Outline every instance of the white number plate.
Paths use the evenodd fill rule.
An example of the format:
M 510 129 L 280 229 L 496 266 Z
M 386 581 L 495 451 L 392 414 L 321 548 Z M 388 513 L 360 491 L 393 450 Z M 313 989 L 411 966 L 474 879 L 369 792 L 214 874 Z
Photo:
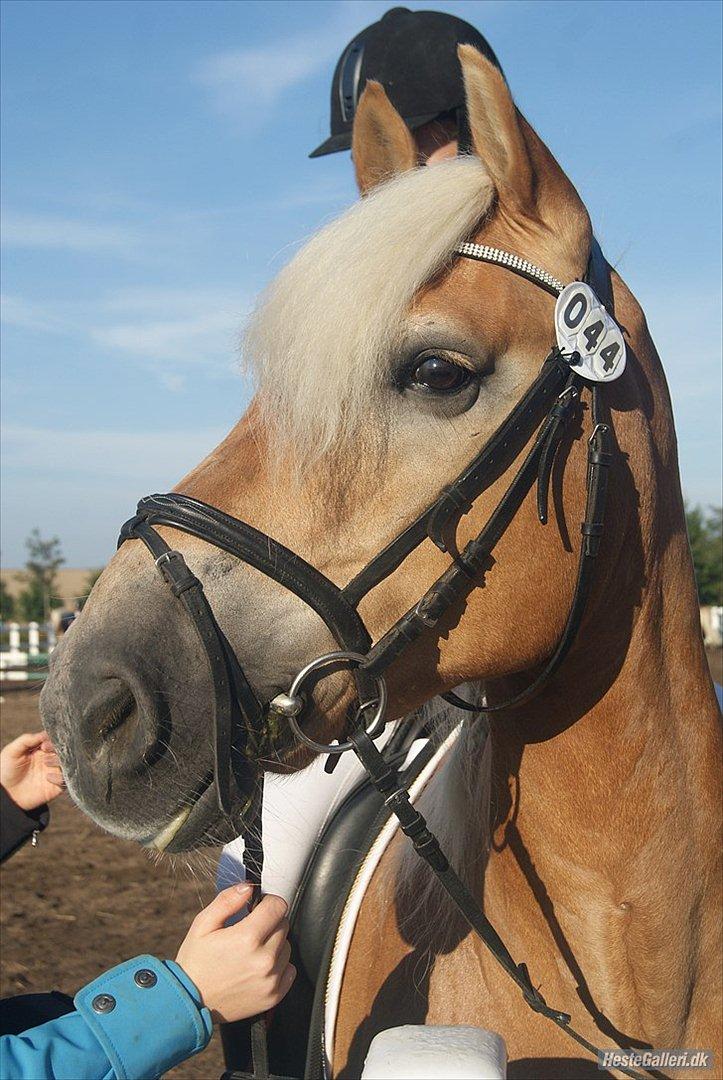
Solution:
M 585 378 L 599 383 L 615 380 L 623 373 L 626 362 L 626 347 L 622 333 L 616 322 L 608 313 L 590 286 L 582 282 L 573 282 L 564 289 L 557 300 L 555 311 L 555 323 L 558 347 L 566 354 L 577 352 L 581 362 L 573 367 Z

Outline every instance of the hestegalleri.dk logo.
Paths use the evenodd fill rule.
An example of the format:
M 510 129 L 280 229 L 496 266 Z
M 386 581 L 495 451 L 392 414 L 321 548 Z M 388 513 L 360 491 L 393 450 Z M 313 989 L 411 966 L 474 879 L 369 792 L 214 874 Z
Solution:
M 598 1068 L 603 1069 L 629 1068 L 634 1069 L 656 1069 L 665 1070 L 688 1069 L 712 1070 L 714 1063 L 714 1056 L 712 1050 L 672 1048 L 670 1049 L 655 1049 L 637 1050 L 621 1049 L 600 1051 L 598 1055 Z

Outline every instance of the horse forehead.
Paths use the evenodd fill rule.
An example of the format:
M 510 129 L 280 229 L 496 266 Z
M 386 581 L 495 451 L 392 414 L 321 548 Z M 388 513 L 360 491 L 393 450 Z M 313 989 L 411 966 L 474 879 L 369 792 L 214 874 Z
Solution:
M 533 286 L 502 268 L 457 257 L 445 274 L 438 275 L 415 296 L 409 311 L 409 327 L 453 327 L 463 337 L 467 332 L 476 340 L 481 332 L 488 336 L 508 338 L 512 334 L 518 336 L 531 321 L 530 316 L 544 320 L 547 312 L 547 298 Z M 527 317 L 522 319 L 521 301 Z

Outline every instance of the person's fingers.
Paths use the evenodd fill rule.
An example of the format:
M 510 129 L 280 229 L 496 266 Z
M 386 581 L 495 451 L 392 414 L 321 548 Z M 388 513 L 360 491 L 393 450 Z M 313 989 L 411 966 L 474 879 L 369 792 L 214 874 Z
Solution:
M 223 890 L 194 918 L 191 929 L 197 934 L 205 934 L 223 928 L 227 919 L 236 914 L 249 902 L 253 894 L 253 886 L 245 883 L 239 883 Z
M 47 771 L 45 779 L 52 784 L 63 789 L 66 785 L 62 771 L 59 769 L 52 769 Z
M 274 964 L 274 970 L 279 973 L 283 973 L 289 964 L 291 957 L 291 946 L 287 939 L 280 945 L 278 954 Z
M 287 994 L 293 983 L 296 977 L 297 971 L 293 964 L 288 964 L 279 982 L 279 1001 Z
M 284 918 L 279 925 L 268 938 L 264 944 L 264 948 L 269 951 L 272 956 L 277 957 L 281 954 L 283 947 L 287 942 L 287 938 L 289 930 L 289 922 L 287 918 Z
M 51 740 L 48 738 L 46 733 L 44 733 L 45 737 L 43 741 L 40 746 L 41 750 L 48 753 L 55 753 L 55 748 Z
M 41 730 L 42 731 L 34 732 L 24 733 L 17 738 L 16 742 L 20 743 L 26 746 L 40 746 L 43 741 L 47 739 L 47 735 L 45 731 Z
M 272 894 L 268 894 L 258 903 L 245 921 L 245 932 L 253 934 L 254 939 L 260 943 L 264 943 L 277 928 L 286 917 L 288 909 L 288 904 L 282 897 Z
M 41 746 L 41 751 L 43 754 L 43 759 L 46 766 L 53 766 L 60 767 L 60 760 L 58 756 L 55 752 L 44 751 Z
M 292 985 L 296 976 L 296 969 L 293 964 L 288 964 L 284 970 L 277 976 L 273 980 L 268 991 L 264 1005 L 264 1011 L 267 1012 L 272 1009 L 285 997 Z
M 13 752 L 18 756 L 35 748 L 40 746 L 44 739 L 47 737 L 45 731 L 33 733 L 25 733 L 19 736 L 8 745 L 4 750 Z

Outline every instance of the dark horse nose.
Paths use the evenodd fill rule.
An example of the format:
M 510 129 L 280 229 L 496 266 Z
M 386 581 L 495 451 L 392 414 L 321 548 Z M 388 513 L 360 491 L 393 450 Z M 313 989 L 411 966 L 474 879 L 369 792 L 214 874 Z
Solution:
M 149 716 L 146 710 L 142 710 L 130 686 L 119 677 L 106 677 L 100 684 L 83 708 L 80 725 L 81 749 L 88 762 L 94 765 L 106 758 L 114 771 L 127 772 L 144 771 L 158 759 L 167 747 L 162 716 Z

